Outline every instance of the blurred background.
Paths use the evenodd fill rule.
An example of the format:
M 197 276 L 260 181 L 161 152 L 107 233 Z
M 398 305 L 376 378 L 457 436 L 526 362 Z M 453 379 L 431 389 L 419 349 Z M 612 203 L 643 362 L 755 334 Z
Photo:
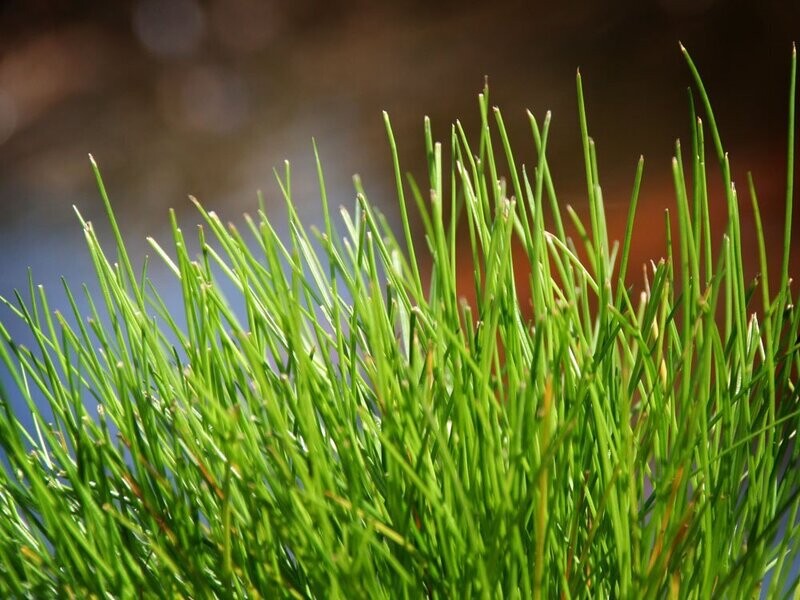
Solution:
M 689 49 L 704 78 L 742 191 L 745 169 L 753 170 L 769 238 L 779 249 L 783 225 L 788 78 L 792 40 L 800 35 L 800 3 L 787 1 L 645 0 L 530 2 L 497 0 L 491 4 L 473 1 L 261 0 L 6 0 L 0 4 L 0 296 L 27 287 L 27 267 L 53 295 L 54 308 L 65 304 L 58 277 L 63 274 L 74 286 L 93 278 L 73 204 L 103 232 L 102 206 L 86 156 L 95 155 L 132 252 L 141 258 L 147 250 L 146 234 L 169 243 L 167 210 L 174 207 L 188 234 L 199 219 L 186 197 L 191 193 L 224 218 L 241 222 L 241 213 L 256 209 L 256 190 L 263 190 L 269 211 L 280 224 L 284 215 L 272 168 L 292 161 L 294 195 L 304 219 L 320 221 L 311 140 L 317 138 L 333 205 L 353 206 L 352 174 L 361 174 L 369 198 L 397 222 L 393 177 L 380 110 L 390 111 L 404 167 L 423 178 L 423 115 L 430 115 L 438 138 L 448 140 L 450 122 L 459 117 L 472 134 L 478 122 L 477 95 L 489 76 L 491 102 L 502 107 L 518 160 L 532 165 L 536 159 L 524 111 L 527 107 L 539 117 L 553 110 L 548 156 L 561 203 L 586 206 L 575 91 L 575 68 L 583 74 L 590 130 L 597 143 L 602 184 L 613 234 L 621 236 L 637 158 L 644 153 L 646 163 L 632 267 L 663 252 L 663 208 L 673 205 L 670 161 L 676 137 L 688 138 L 688 70 L 678 49 L 678 39 Z M 178 289 L 155 260 L 150 274 L 172 292 L 170 303 L 178 308 Z M 25 331 L 3 306 L 0 317 L 21 340 Z M 744 228 L 750 232 L 750 211 L 744 208 Z

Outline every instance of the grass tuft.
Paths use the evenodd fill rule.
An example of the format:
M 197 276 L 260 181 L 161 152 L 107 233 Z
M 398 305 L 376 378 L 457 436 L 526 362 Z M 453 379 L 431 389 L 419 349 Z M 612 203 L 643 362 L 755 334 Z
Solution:
M 515 162 L 501 113 L 480 94 L 481 129 L 474 147 L 458 122 L 443 145 L 424 122 L 429 180 L 404 179 L 389 118 L 385 114 L 402 220 L 400 241 L 359 188 L 352 211 L 342 210 L 343 237 L 331 214 L 316 146 L 324 231 L 309 230 L 295 210 L 289 165 L 276 176 L 288 210 L 288 236 L 281 238 L 263 211 L 246 220 L 246 236 L 198 204 L 200 255 L 192 257 L 173 213 L 171 247 L 149 242 L 180 283 L 184 313 L 173 315 L 144 270 L 136 275 L 95 163 L 91 162 L 115 237 L 110 259 L 90 223 L 80 218 L 100 289 L 84 315 L 67 284 L 70 315 L 51 310 L 42 287 L 4 302 L 31 329 L 33 348 L 18 345 L 0 323 L 0 356 L 16 388 L 0 394 L 0 597 L 15 597 L 576 598 L 701 598 L 789 594 L 798 584 L 800 473 L 798 462 L 800 319 L 790 280 L 796 54 L 792 54 L 784 250 L 778 288 L 771 291 L 755 184 L 747 182 L 758 242 L 760 280 L 747 281 L 742 262 L 741 201 L 706 91 L 683 46 L 704 114 L 693 115 L 690 144 L 677 147 L 672 165 L 678 226 L 668 223 L 666 258 L 648 265 L 643 292 L 627 286 L 630 254 L 644 160 L 638 162 L 622 248 L 609 238 L 595 152 L 577 74 L 580 122 L 590 223 L 557 200 L 546 156 L 551 118 L 528 115 L 538 162 L 527 167 Z M 722 176 L 729 219 L 721 242 L 712 244 L 707 179 Z M 468 237 L 475 302 L 467 305 L 456 280 L 457 238 Z M 28 431 L 11 408 L 12 396 L 26 400 L 35 426 Z M 418 207 L 425 244 L 412 236 L 406 197 Z M 237 313 L 220 290 L 225 279 L 245 308 Z M 718 169 L 707 169 L 704 139 L 710 133 Z M 530 266 L 527 281 L 515 278 L 514 260 Z M 518 287 L 529 286 L 532 307 L 520 305 Z M 417 261 L 425 256 L 433 266 L 424 279 Z

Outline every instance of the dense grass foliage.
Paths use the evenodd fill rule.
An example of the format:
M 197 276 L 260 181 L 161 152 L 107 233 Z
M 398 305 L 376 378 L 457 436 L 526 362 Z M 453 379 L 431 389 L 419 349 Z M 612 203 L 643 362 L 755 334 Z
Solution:
M 789 277 L 793 188 L 795 61 L 792 57 L 785 251 L 776 289 L 770 289 L 756 192 L 737 188 L 700 79 L 695 77 L 703 117 L 694 117 L 689 148 L 678 146 L 673 164 L 678 228 L 668 232 L 664 258 L 648 266 L 645 289 L 626 288 L 630 248 L 643 161 L 635 174 L 627 231 L 621 245 L 609 241 L 594 149 L 577 78 L 590 222 L 559 206 L 546 159 L 550 115 L 530 123 L 538 164 L 520 168 L 513 158 L 501 115 L 480 95 L 482 126 L 475 145 L 457 122 L 445 144 L 435 143 L 425 122 L 429 181 L 415 183 L 402 177 L 395 142 L 386 116 L 403 227 L 399 241 L 359 188 L 353 212 L 343 211 L 344 235 L 337 234 L 319 168 L 324 231 L 309 231 L 295 211 L 288 165 L 278 178 L 288 211 L 289 235 L 281 240 L 263 211 L 247 222 L 246 236 L 200 206 L 199 255 L 192 258 L 174 218 L 172 248 L 150 243 L 181 284 L 184 314 L 170 314 L 145 270 L 135 272 L 94 165 L 115 234 L 115 258 L 106 255 L 91 224 L 81 220 L 101 291 L 82 315 L 71 291 L 72 315 L 52 311 L 42 288 L 7 303 L 34 333 L 32 349 L 15 343 L 3 327 L 0 354 L 18 389 L 0 391 L 0 592 L 1 597 L 587 598 L 701 598 L 782 594 L 796 586 L 789 573 L 799 554 L 800 476 L 796 433 L 800 419 L 798 389 L 800 315 Z M 740 211 L 755 210 L 762 277 L 750 282 L 743 272 Z M 459 300 L 455 282 L 457 236 L 469 236 L 476 300 L 472 307 Z M 712 240 L 706 181 L 722 176 L 729 217 L 721 243 Z M 27 431 L 9 406 L 12 393 L 27 399 L 36 426 Z M 516 238 L 531 268 L 527 282 L 515 281 L 511 245 Z M 425 230 L 425 245 L 413 240 L 407 205 L 416 204 Z M 532 308 L 519 305 L 517 285 L 530 285 Z M 419 262 L 427 251 L 433 261 L 429 279 L 421 280 Z M 228 279 L 239 298 L 225 299 L 219 278 Z

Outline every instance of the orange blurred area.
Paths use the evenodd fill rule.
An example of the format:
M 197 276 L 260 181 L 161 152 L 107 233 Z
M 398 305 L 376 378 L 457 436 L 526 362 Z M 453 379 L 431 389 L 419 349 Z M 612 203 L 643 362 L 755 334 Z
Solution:
M 774 290 L 779 283 L 784 244 L 786 157 L 777 153 L 773 156 L 743 157 L 750 162 L 733 157 L 732 173 L 737 192 L 746 282 L 760 276 L 760 263 L 756 224 L 748 182 L 748 172 L 753 179 L 764 233 L 765 251 L 768 263 L 770 284 Z M 652 265 L 668 257 L 667 238 L 667 219 L 669 219 L 673 245 L 673 262 L 680 262 L 676 192 L 673 179 L 660 171 L 648 178 L 646 165 L 634 223 L 626 282 L 637 290 L 645 289 L 645 277 L 652 278 Z M 632 171 L 629 181 L 612 180 L 607 187 L 603 186 L 606 223 L 610 250 L 616 243 L 621 251 L 627 225 L 629 203 L 624 200 L 631 197 L 634 177 Z M 728 220 L 728 210 L 724 193 L 721 170 L 712 156 L 708 156 L 708 179 L 709 211 L 714 257 L 718 256 Z M 474 308 L 477 303 L 474 268 L 465 220 L 462 216 L 458 250 L 457 290 L 459 295 Z M 516 289 L 524 307 L 531 309 L 531 292 L 529 280 L 529 264 L 521 241 L 516 235 L 513 242 Z M 793 210 L 794 231 L 790 254 L 790 273 L 797 273 L 800 266 L 800 246 L 797 230 L 800 216 Z M 585 258 L 584 243 L 565 209 L 562 216 L 567 235 L 572 239 L 580 257 Z M 588 204 L 579 200 L 573 206 L 589 236 L 593 239 Z M 551 232 L 555 231 L 552 218 L 548 213 L 549 203 L 545 200 L 545 228 Z M 692 193 L 691 166 L 686 163 L 687 190 L 691 207 Z M 422 277 L 430 277 L 431 261 L 424 253 Z M 618 254 L 615 265 L 614 282 L 618 276 L 620 259 Z M 746 169 L 740 166 L 742 161 L 747 165 Z

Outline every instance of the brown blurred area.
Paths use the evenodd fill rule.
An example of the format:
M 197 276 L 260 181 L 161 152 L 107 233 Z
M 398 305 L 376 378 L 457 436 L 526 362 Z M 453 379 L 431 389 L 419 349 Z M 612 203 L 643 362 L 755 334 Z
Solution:
M 601 178 L 613 234 L 621 235 L 638 155 L 647 157 L 633 264 L 663 255 L 663 208 L 673 206 L 670 161 L 676 137 L 688 139 L 687 87 L 691 78 L 678 48 L 678 39 L 688 48 L 704 77 L 742 194 L 745 228 L 751 227 L 744 173 L 752 169 L 773 253 L 778 251 L 783 224 L 788 78 L 792 40 L 800 35 L 800 3 L 772 0 L 757 2 L 711 0 L 496 2 L 402 0 L 389 3 L 347 0 L 277 2 L 273 0 L 128 0 L 120 2 L 20 0 L 0 4 L 0 295 L 25 285 L 25 265 L 47 282 L 61 272 L 71 280 L 87 278 L 72 255 L 86 261 L 72 203 L 90 218 L 99 218 L 101 207 L 86 156 L 91 151 L 100 165 L 115 206 L 137 252 L 144 252 L 143 236 L 165 232 L 168 206 L 176 208 L 183 223 L 199 221 L 185 196 L 191 193 L 232 221 L 256 206 L 255 191 L 262 188 L 278 220 L 284 212 L 271 169 L 289 159 L 293 165 L 295 198 L 310 221 L 320 220 L 311 139 L 317 138 L 334 205 L 353 206 L 351 175 L 360 172 L 371 200 L 397 219 L 389 155 L 380 110 L 390 112 L 404 165 L 424 182 L 422 117 L 431 116 L 437 137 L 448 140 L 450 122 L 459 117 L 468 131 L 476 132 L 478 116 L 476 96 L 489 76 L 491 102 L 502 107 L 518 160 L 531 165 L 536 159 L 524 111 L 528 107 L 538 118 L 553 110 L 548 157 L 561 201 L 582 208 L 585 196 L 575 91 L 575 67 L 583 74 L 590 130 L 597 144 Z

